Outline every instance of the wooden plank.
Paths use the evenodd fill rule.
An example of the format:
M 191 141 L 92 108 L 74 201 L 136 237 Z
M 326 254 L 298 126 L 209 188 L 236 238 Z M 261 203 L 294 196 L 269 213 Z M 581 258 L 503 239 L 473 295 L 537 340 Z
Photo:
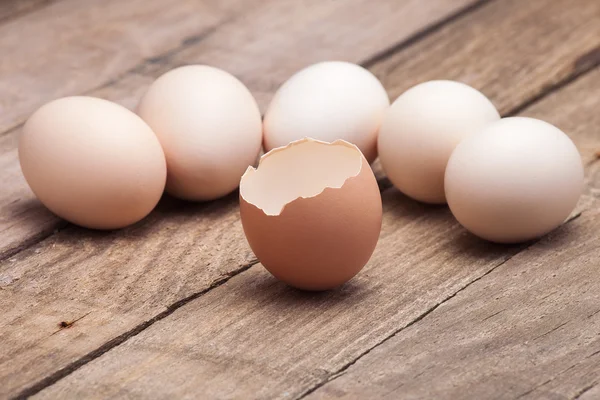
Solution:
M 260 30 L 250 32 L 242 24 L 231 24 L 228 29 L 220 30 L 209 38 L 174 55 L 172 64 L 206 63 L 226 69 L 244 81 L 255 96 L 263 111 L 276 89 L 293 74 L 305 66 L 324 60 L 338 60 L 367 64 L 390 49 L 406 45 L 414 35 L 418 37 L 440 21 L 450 16 L 450 20 L 485 4 L 491 0 L 467 1 L 432 0 L 425 2 L 416 0 L 371 2 L 362 0 L 353 0 L 341 2 L 275 2 L 247 16 Z
M 172 200 L 162 203 L 146 222 L 119 232 L 101 233 L 72 227 L 53 236 L 43 243 L 0 264 L 0 307 L 3 311 L 3 319 L 0 323 L 0 340 L 7 345 L 0 354 L 0 397 L 14 394 L 25 386 L 63 368 L 114 338 L 146 323 L 175 304 L 215 285 L 230 273 L 233 265 L 237 270 L 255 259 L 246 242 L 237 213 L 237 197 L 233 195 L 225 199 L 208 204 L 189 204 Z M 68 329 L 61 331 L 59 323 L 72 320 L 88 315 Z
M 565 228 L 518 255 L 463 291 L 418 322 L 397 334 L 307 398 L 359 398 L 368 393 L 369 397 L 448 398 L 488 398 L 502 393 L 501 398 L 574 398 L 578 395 L 594 398 L 592 389 L 600 382 L 600 312 L 600 282 L 596 272 L 600 260 L 600 202 L 596 201 L 582 216 Z M 600 136 L 597 129 L 600 124 L 600 98 L 596 95 L 600 90 L 600 67 L 564 89 L 525 110 L 524 115 L 546 120 L 562 128 L 574 138 L 586 164 L 588 186 L 592 195 L 600 182 L 598 171 L 599 160 L 595 154 L 600 147 Z
M 257 96 L 263 108 L 278 85 L 297 69 L 311 62 L 334 57 L 348 61 L 372 63 L 369 54 L 385 54 L 385 48 L 408 37 L 431 21 L 436 21 L 472 3 L 461 1 L 438 0 L 429 2 L 427 8 L 420 2 L 408 2 L 399 7 L 396 1 L 378 2 L 378 7 L 368 6 L 369 11 L 357 15 L 362 0 L 351 2 L 328 2 L 310 7 L 304 2 L 275 2 L 256 9 L 244 19 L 226 24 L 201 41 L 168 56 L 158 58 L 152 63 L 143 65 L 109 87 L 93 93 L 118 101 L 123 100 L 111 91 L 123 91 L 127 88 L 137 95 L 126 94 L 125 102 L 132 107 L 147 84 L 158 74 L 176 65 L 207 62 L 226 69 L 242 78 Z M 405 51 L 393 56 L 393 66 L 386 58 L 372 65 L 372 70 L 381 77 L 393 97 L 410 85 L 429 78 L 452 78 L 466 81 L 490 94 L 503 111 L 509 110 L 509 105 L 529 101 L 531 93 L 518 90 L 522 82 L 504 85 L 497 84 L 499 76 L 507 76 L 506 70 L 518 69 L 523 82 L 534 82 L 539 91 L 565 77 L 566 71 L 577 74 L 600 61 L 590 49 L 598 44 L 598 2 L 584 1 L 575 8 L 568 0 L 527 2 L 526 7 L 517 1 L 511 0 L 498 7 L 493 2 L 485 5 L 470 18 L 434 34 L 434 43 L 429 39 L 405 50 L 416 56 L 405 60 L 398 60 Z M 30 191 L 20 178 L 10 181 L 6 199 L 0 192 L 0 214 L 9 215 L 9 221 L 0 225 L 0 256 L 12 253 L 53 231 L 59 222 L 37 206 Z M 535 48 L 521 49 L 522 41 L 540 36 Z M 471 42 L 477 46 L 454 47 L 461 37 L 470 38 L 477 35 Z M 513 38 L 518 31 L 528 32 L 523 40 L 499 41 L 499 37 Z M 294 25 L 276 15 L 290 15 L 293 10 Z M 574 37 L 579 37 L 567 46 L 554 46 Z M 7 170 L 18 176 L 18 166 L 12 164 Z M 19 215 L 19 226 L 12 221 L 15 215 Z M 2 204 L 13 204 L 5 213 Z M 447 70 L 440 70 L 439 63 L 446 63 Z M 422 61 L 414 65 L 409 62 L 414 58 Z M 488 49 L 481 43 L 495 43 Z M 16 161 L 15 154 L 4 156 Z M 467 69 L 478 73 L 461 73 Z M 565 16 L 556 22 L 556 15 Z M 289 51 L 298 47 L 302 52 Z M 547 33 L 548 26 L 554 27 Z
M 243 1 L 236 0 L 220 1 L 208 0 L 200 2 L 189 0 L 172 3 L 159 0 L 111 1 L 97 0 L 83 2 L 72 0 L 54 2 L 45 0 L 46 6 L 0 25 L 0 49 L 6 56 L 0 66 L 0 179 L 3 183 L 0 195 L 0 259 L 6 258 L 49 235 L 65 224 L 40 205 L 36 200 L 23 179 L 17 159 L 16 138 L 20 129 L 4 132 L 21 123 L 36 108 L 48 100 L 65 95 L 80 94 L 115 79 L 149 59 L 150 64 L 159 56 L 190 45 L 212 31 L 224 21 L 229 21 L 242 14 L 255 3 L 263 3 L 263 0 Z M 31 10 L 42 0 L 4 1 L 0 7 L 0 20 L 2 12 Z
M 310 395 L 306 399 L 411 398 L 462 399 L 478 398 L 521 399 L 573 399 L 600 384 L 600 280 L 597 275 L 600 262 L 600 204 L 596 202 L 594 208 L 584 212 L 581 217 L 510 260 L 439 307 L 420 321 L 405 329 L 358 361 L 337 377 Z
M 213 289 L 99 358 L 89 363 L 39 394 L 41 398 L 57 398 L 67 393 L 74 397 L 96 396 L 106 398 L 115 396 L 142 397 L 152 394 L 158 398 L 191 396 L 202 394 L 208 398 L 254 398 L 295 397 L 304 389 L 318 383 L 365 348 L 371 348 L 396 327 L 415 318 L 438 301 L 437 296 L 446 296 L 506 260 L 518 247 L 507 248 L 484 243 L 464 233 L 451 217 L 447 208 L 423 206 L 401 196 L 393 189 L 384 192 L 384 220 L 380 242 L 371 261 L 360 274 L 340 290 L 316 294 L 297 291 L 277 281 L 259 264 L 235 276 L 219 288 Z M 93 321 L 89 315 L 81 328 Z M 76 333 L 64 331 L 66 336 Z
M 251 2 L 244 2 L 245 7 L 253 9 L 243 18 L 229 20 L 208 34 L 188 38 L 177 51 L 170 50 L 158 56 L 154 47 L 165 47 L 152 44 L 152 52 L 143 57 L 154 56 L 152 60 L 135 66 L 131 71 L 113 82 L 90 93 L 133 107 L 153 79 L 163 72 L 178 65 L 195 62 L 212 64 L 237 74 L 255 90 L 263 107 L 267 99 L 284 79 L 306 64 L 334 56 L 349 61 L 360 62 L 450 15 L 460 12 L 468 5 L 481 3 L 474 0 L 431 0 L 424 6 L 420 2 L 384 0 L 373 7 L 368 0 L 355 0 L 340 2 L 322 2 L 315 0 L 310 2 L 253 0 L 258 2 L 254 9 Z M 5 216 L 0 222 L 0 259 L 5 258 L 34 242 L 48 235 L 63 224 L 37 203 L 21 176 L 15 147 L 4 146 L 0 158 L 0 162 L 4 167 L 0 172 L 0 178 L 8 187 L 0 193 L 0 214 Z M 92 78 L 96 83 L 101 65 L 83 69 L 86 63 L 81 62 L 82 69 L 73 80 L 74 88 L 66 88 L 58 84 L 64 80 L 49 76 L 50 72 L 32 71 L 41 78 L 32 82 L 30 91 L 19 91 L 19 95 L 28 96 L 22 108 L 29 110 L 31 101 L 42 102 L 67 90 L 83 90 Z M 187 15 L 181 19 L 184 27 L 189 18 L 195 21 L 199 11 L 188 7 L 203 7 L 197 3 L 188 1 L 176 6 L 186 8 L 178 11 Z M 161 13 L 155 3 L 167 7 L 168 2 L 154 0 L 141 8 L 150 8 L 145 19 L 157 18 L 153 13 Z M 142 60 L 135 52 L 111 70 L 111 74 L 132 66 L 133 59 Z M 12 97 L 4 100 L 11 104 L 10 113 L 0 115 L 0 133 L 3 116 L 9 117 L 20 108 Z M 217 19 L 215 13 L 201 13 L 206 19 L 198 29 Z M 73 58 L 66 58 L 70 51 L 52 52 L 65 55 L 59 74 L 64 72 L 66 62 L 72 62 Z M 119 47 L 109 47 L 99 60 L 116 56 L 109 51 L 121 51 Z M 257 87 L 252 83 L 260 77 L 259 83 L 269 78 L 269 88 Z M 307 50 L 307 43 L 318 44 L 319 54 Z M 125 31 L 130 21 L 126 19 L 114 28 Z M 234 0 L 219 3 L 219 8 L 233 7 Z M 179 19 L 170 10 L 167 14 L 169 21 Z M 49 93 L 43 92 L 46 85 L 56 85 Z M 126 3 L 135 12 L 136 1 Z M 357 13 L 356 10 L 369 8 L 368 12 Z M 295 50 L 302 44 L 302 54 Z M 204 7 L 215 6 L 216 0 Z M 70 19 L 81 16 L 68 14 Z M 294 23 L 288 22 L 291 15 Z M 398 21 L 407 21 L 398 26 Z
M 575 397 L 575 399 L 584 400 L 592 400 L 600 398 L 600 385 L 595 384 L 597 385 L 590 385 L 587 387 L 582 388 L 579 394 L 579 397 Z
M 78 397 L 97 396 L 162 397 L 201 394 L 208 397 L 233 398 L 299 398 L 326 382 L 384 341 L 411 324 L 418 326 L 419 320 L 466 289 L 504 265 L 524 247 L 492 245 L 474 238 L 459 227 L 446 208 L 420 205 L 389 189 L 383 195 L 385 216 L 380 241 L 372 260 L 362 273 L 338 291 L 317 294 L 295 291 L 276 281 L 259 264 L 229 279 L 225 284 L 206 293 L 112 350 L 87 364 L 39 394 L 39 398 L 53 398 L 68 394 Z M 598 88 L 599 82 L 597 70 L 523 113 L 547 119 L 565 129 L 580 147 L 586 159 L 591 157 L 590 150 L 600 143 L 597 133 Z M 597 242 L 600 219 L 597 202 L 585 196 L 579 210 L 587 210 L 575 221 L 521 255 L 533 269 L 548 261 L 540 258 L 550 245 L 560 256 L 550 268 L 568 272 L 559 263 L 575 258 L 570 267 L 576 275 L 576 261 L 582 263 L 585 273 L 577 276 L 584 279 L 573 287 L 583 289 L 597 263 L 597 255 L 585 248 Z M 528 284 L 518 275 L 510 275 L 503 287 Z M 580 299 L 588 306 L 597 304 L 597 291 L 591 291 Z M 572 281 L 548 280 L 545 284 L 556 288 L 557 281 L 570 286 Z M 453 339 L 468 338 L 471 332 L 465 329 Z M 584 245 L 569 247 L 569 240 L 581 240 Z M 573 305 L 577 302 L 577 289 L 572 290 Z M 358 383 L 363 381 L 358 373 L 351 378 Z M 434 375 L 421 382 L 426 387 Z M 437 374 L 449 374 L 447 366 Z M 415 360 L 422 358 L 425 353 L 415 354 Z M 554 297 L 567 296 L 559 290 Z M 402 364 L 401 352 L 395 362 Z M 381 357 L 389 357 L 389 353 L 381 352 Z M 556 326 L 547 322 L 548 330 Z M 483 361 L 487 354 L 478 353 Z M 543 359 L 543 353 L 532 355 Z M 486 302 L 493 306 L 493 297 Z M 460 323 L 455 317 L 451 322 Z
M 166 205 L 137 226 L 119 232 L 97 233 L 70 227 L 36 246 L 0 263 L 0 303 L 7 314 L 0 326 L 0 336 L 7 345 L 0 359 L 0 396 L 20 392 L 33 393 L 170 313 L 179 306 L 217 285 L 231 274 L 243 270 L 253 258 L 242 236 L 235 196 L 226 199 L 205 205 Z M 313 2 L 311 7 L 294 17 L 305 23 L 332 25 L 313 32 L 312 36 L 303 38 L 318 44 L 344 21 L 349 26 L 366 28 L 389 15 L 391 10 L 400 18 L 388 26 L 382 41 L 391 42 L 404 39 L 411 31 L 393 29 L 396 23 L 405 19 L 416 29 L 421 29 L 465 5 L 467 1 L 435 0 L 424 7 L 418 2 L 405 2 L 400 7 L 395 0 L 381 1 L 376 8 L 367 0 L 348 2 Z M 272 14 L 277 10 L 283 13 L 287 8 L 269 8 L 272 19 L 266 21 L 258 18 L 260 9 L 252 16 L 226 26 L 237 35 L 204 39 L 218 49 L 219 43 L 235 52 L 235 42 L 241 53 L 254 47 L 266 48 L 273 38 L 259 33 L 276 25 L 280 36 L 286 38 L 285 45 L 294 42 L 294 36 L 307 31 L 289 23 L 282 23 L 282 15 Z M 92 93 L 131 106 L 156 74 L 182 60 L 173 56 L 166 56 L 151 63 L 142 65 L 111 84 Z M 327 44 L 345 50 L 347 59 L 358 61 L 369 54 L 356 52 L 354 39 Z M 26 202 L 29 195 L 21 182 L 14 183 L 21 200 Z M 280 67 L 274 65 L 255 70 L 255 76 L 262 76 Z M 84 315 L 75 325 L 57 332 L 57 323 L 74 321 Z M 229 60 L 230 70 L 248 62 L 241 57 Z M 287 48 L 287 55 L 301 64 L 303 55 Z M 279 52 L 282 48 L 275 46 L 260 57 Z M 346 11 L 355 10 L 362 5 L 360 13 Z M 375 43 L 379 37 L 370 37 Z
M 326 380 L 339 369 L 395 331 L 462 288 L 503 263 L 520 248 L 485 244 L 461 231 L 446 209 L 420 206 L 390 190 L 384 194 L 385 217 L 381 241 L 372 260 L 366 269 L 340 291 L 315 294 L 294 290 L 277 281 L 258 265 L 232 278 L 226 283 L 187 305 L 38 394 L 38 398 L 56 398 L 61 396 L 110 398 L 116 396 L 139 398 L 151 395 L 157 398 L 201 395 L 212 398 L 297 398 L 304 392 Z
M 237 17 L 259 1 L 221 0 L 198 1 L 190 0 L 171 2 L 160 0 L 91 0 L 84 2 L 76 0 L 63 0 L 49 5 L 0 26 L 0 50 L 5 57 L 0 65 L 0 133 L 20 124 L 31 112 L 44 103 L 57 97 L 86 92 L 116 78 L 142 62 L 182 46 L 182 41 L 199 39 L 204 34 L 213 30 L 224 21 Z
M 593 383 L 600 382 L 600 359 L 588 356 L 600 350 L 600 314 L 593 314 L 600 309 L 600 280 L 595 272 L 600 262 L 600 202 L 596 200 L 582 216 L 565 228 L 518 255 L 453 298 L 412 326 L 400 332 L 307 398 L 359 398 L 368 393 L 370 397 L 449 398 L 488 398 L 495 394 L 502 394 L 501 398 L 572 398 Z M 600 179 L 591 173 L 600 163 L 595 154 L 600 145 L 597 128 L 600 124 L 600 98 L 596 95 L 600 90 L 600 67 L 560 91 L 524 111 L 524 115 L 546 120 L 560 127 L 575 138 L 587 167 L 588 186 L 597 187 Z
M 444 27 L 415 46 L 394 54 L 372 66 L 373 72 L 379 77 L 393 99 L 414 84 L 431 79 L 455 79 L 474 86 L 490 97 L 503 115 L 512 112 L 523 104 L 545 92 L 551 86 L 567 77 L 575 75 L 600 63 L 600 2 L 591 0 L 539 0 L 533 1 L 507 0 L 489 3 L 470 18 L 466 18 Z
M 42 6 L 50 4 L 54 0 L 4 0 L 0 2 L 0 22 L 4 22 L 12 18 L 24 15 L 24 14 L 32 11 Z

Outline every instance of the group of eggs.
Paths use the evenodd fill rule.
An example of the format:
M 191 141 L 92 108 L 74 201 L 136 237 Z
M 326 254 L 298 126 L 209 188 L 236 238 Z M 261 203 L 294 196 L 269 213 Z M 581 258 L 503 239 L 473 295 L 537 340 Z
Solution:
M 41 106 L 26 122 L 19 144 L 19 157 L 25 178 L 40 201 L 59 216 L 78 225 L 99 229 L 116 229 L 139 221 L 154 208 L 165 190 L 173 196 L 192 201 L 207 201 L 226 195 L 240 186 L 240 209 L 243 228 L 254 254 L 275 277 L 301 289 L 320 290 L 336 287 L 353 277 L 367 262 L 375 248 L 381 228 L 382 208 L 378 184 L 369 165 L 378 157 L 388 178 L 401 192 L 418 201 L 437 204 L 447 202 L 456 219 L 473 234 L 495 242 L 519 242 L 539 237 L 561 224 L 574 208 L 583 189 L 583 168 L 580 155 L 571 140 L 555 126 L 536 119 L 518 117 L 501 119 L 495 107 L 483 94 L 468 85 L 451 81 L 429 81 L 410 88 L 391 104 L 384 88 L 374 75 L 358 65 L 342 62 L 320 62 L 297 72 L 278 89 L 262 118 L 253 95 L 237 78 L 217 68 L 197 65 L 176 68 L 156 79 L 141 100 L 135 113 L 110 101 L 89 97 L 66 97 Z M 257 169 L 253 168 L 263 147 L 266 152 Z

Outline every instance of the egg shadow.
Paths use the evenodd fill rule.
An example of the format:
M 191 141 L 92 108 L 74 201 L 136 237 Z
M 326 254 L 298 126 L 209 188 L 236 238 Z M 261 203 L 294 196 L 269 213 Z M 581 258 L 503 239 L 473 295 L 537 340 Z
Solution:
M 198 201 L 190 201 L 177 198 L 165 192 L 159 203 L 155 209 L 155 211 L 165 216 L 188 215 L 214 211 L 216 209 L 237 204 L 239 200 L 239 192 L 237 189 L 232 192 L 224 196 L 214 200 Z
M 452 214 L 447 204 L 430 204 L 417 201 L 405 195 L 393 186 L 382 191 L 382 200 L 385 213 L 389 214 L 394 221 L 391 223 L 407 223 L 419 224 L 428 223 L 433 229 L 437 227 L 448 230 L 448 234 L 452 235 L 451 240 L 441 246 L 439 251 L 453 251 L 480 259 L 487 259 L 505 256 L 509 257 L 534 243 L 536 241 L 514 244 L 504 244 L 491 242 L 475 236 L 459 224 Z M 429 231 L 424 234 L 429 236 Z
M 399 215 L 413 214 L 417 214 L 419 215 L 426 212 L 449 212 L 449 207 L 445 204 L 432 204 L 420 202 L 406 195 L 390 184 L 388 187 L 384 186 L 384 188 L 381 192 L 382 201 L 384 213 L 389 210 L 390 210 Z M 379 181 L 380 187 L 386 183 Z
M 4 206 L 3 209 L 4 218 L 8 220 L 26 214 L 34 214 L 37 218 L 41 218 L 49 220 L 51 219 L 58 218 L 37 199 L 33 197 L 27 198 L 18 198 Z
M 460 228 L 462 232 L 451 242 L 451 245 L 457 249 L 462 254 L 463 254 L 480 259 L 491 259 L 501 257 L 509 258 L 530 246 L 536 242 L 535 240 L 522 243 L 511 244 L 497 243 L 488 241 L 478 237 L 461 227 Z
M 329 290 L 319 291 L 310 291 L 298 289 L 288 285 L 272 276 L 262 265 L 257 264 L 251 267 L 257 269 L 251 274 L 246 274 L 246 282 L 238 288 L 236 295 L 240 297 L 243 302 L 258 302 L 265 307 L 272 308 L 278 312 L 285 310 L 297 312 L 302 312 L 302 310 L 327 309 L 340 306 L 351 307 L 361 302 L 371 291 L 364 282 L 358 279 L 353 279 L 340 286 Z

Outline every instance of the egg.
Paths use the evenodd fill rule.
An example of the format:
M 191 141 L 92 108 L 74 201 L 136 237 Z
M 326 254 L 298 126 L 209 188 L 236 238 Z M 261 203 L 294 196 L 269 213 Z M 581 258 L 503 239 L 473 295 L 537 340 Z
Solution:
M 384 112 L 389 106 L 389 99 L 385 90 L 377 78 L 369 71 L 355 64 L 345 62 L 331 61 L 314 64 L 296 73 L 278 89 L 268 107 L 264 117 L 264 146 L 267 151 L 279 147 L 284 146 L 293 141 L 308 137 L 330 142 L 340 139 L 353 143 L 362 151 L 369 163 L 377 157 L 377 135 Z
M 294 287 L 307 290 L 325 290 L 339 286 L 357 274 L 367 262 L 375 249 L 382 223 L 382 209 L 381 198 L 377 182 L 368 163 L 356 146 L 341 140 L 329 143 L 306 138 L 270 151 L 262 157 L 257 169 L 250 167 L 242 177 L 240 187 L 240 211 L 243 228 L 251 248 L 264 267 L 280 280 Z
M 231 74 L 213 67 L 201 65 L 191 65 L 174 69 L 159 77 L 150 87 L 141 100 L 137 112 L 147 122 L 157 135 L 165 152 L 168 173 L 166 190 L 173 196 L 192 201 L 211 200 L 225 195 L 236 189 L 243 173 L 249 165 L 254 165 L 261 149 L 262 135 L 262 124 L 260 111 L 254 98 L 247 88 Z
M 562 131 L 550 124 L 536 119 L 522 117 L 506 118 L 491 124 L 475 135 L 468 137 L 456 147 L 448 162 L 445 178 L 445 186 L 449 207 L 456 218 L 464 227 L 476 235 L 493 242 L 512 243 L 527 241 L 546 234 L 564 222 L 576 205 L 582 192 L 584 175 L 581 157 L 572 141 Z
M 380 131 L 378 145 L 380 160 L 384 171 L 392 184 L 409 197 L 422 202 L 437 204 L 442 204 L 446 202 L 444 190 L 444 173 L 449 157 L 458 143 L 468 136 L 480 130 L 486 125 L 499 119 L 499 113 L 491 102 L 479 91 L 463 83 L 439 80 L 422 83 L 409 89 L 397 98 L 386 113 Z
M 89 97 L 67 97 L 50 102 L 39 109 L 28 119 L 23 128 L 18 148 L 21 167 L 26 180 L 39 200 L 55 214 L 75 224 L 90 228 L 103 229 L 120 228 L 136 222 L 144 217 L 155 207 L 164 190 L 166 178 L 166 164 L 164 155 L 158 140 L 148 125 L 134 113 L 123 107 L 105 100 Z

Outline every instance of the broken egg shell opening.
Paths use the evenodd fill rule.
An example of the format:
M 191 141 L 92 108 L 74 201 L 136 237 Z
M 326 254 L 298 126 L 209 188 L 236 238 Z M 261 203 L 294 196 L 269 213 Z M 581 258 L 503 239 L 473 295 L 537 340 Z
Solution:
M 382 218 L 382 205 L 380 192 L 374 175 L 367 161 L 358 148 L 344 141 L 329 143 L 308 139 L 304 139 L 266 155 L 257 169 L 249 169 L 242 181 L 240 189 L 240 216 L 245 235 L 252 250 L 261 263 L 274 277 L 298 289 L 315 291 L 332 289 L 343 284 L 354 277 L 367 263 L 375 249 L 380 234 Z M 262 171 L 264 182 L 254 180 Z
M 330 143 L 310 138 L 303 138 L 284 146 L 273 149 L 260 157 L 257 168 L 249 166 L 240 181 L 240 198 L 264 212 L 268 216 L 278 216 L 284 211 L 285 207 L 296 200 L 311 198 L 321 195 L 326 189 L 340 189 L 348 179 L 358 176 L 362 172 L 364 156 L 358 147 L 350 143 L 340 139 Z M 298 164 L 302 165 L 303 170 L 299 170 Z M 329 171 L 325 175 L 322 171 Z

